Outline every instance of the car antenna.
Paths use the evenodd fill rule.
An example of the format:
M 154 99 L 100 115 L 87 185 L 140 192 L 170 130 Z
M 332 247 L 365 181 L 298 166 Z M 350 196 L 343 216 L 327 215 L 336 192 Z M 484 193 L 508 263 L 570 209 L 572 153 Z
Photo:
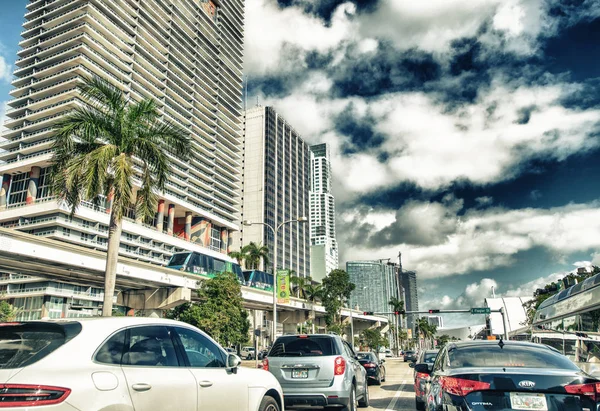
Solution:
M 500 337 L 500 340 L 498 344 L 501 349 L 503 348 L 505 344 L 502 339 L 502 337 Z

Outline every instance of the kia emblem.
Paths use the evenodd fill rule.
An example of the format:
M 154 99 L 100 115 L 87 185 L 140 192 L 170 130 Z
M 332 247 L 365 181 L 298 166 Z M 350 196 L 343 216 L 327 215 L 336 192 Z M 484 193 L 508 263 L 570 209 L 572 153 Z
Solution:
M 521 381 L 517 384 L 522 388 L 532 388 L 536 385 L 535 382 L 527 380 L 522 380 L 524 381 Z

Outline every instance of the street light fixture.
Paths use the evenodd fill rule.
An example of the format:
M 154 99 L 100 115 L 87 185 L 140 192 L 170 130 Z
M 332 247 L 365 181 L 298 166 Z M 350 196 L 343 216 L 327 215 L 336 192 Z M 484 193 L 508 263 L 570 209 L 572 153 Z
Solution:
M 277 233 L 282 226 L 286 224 L 295 222 L 300 223 L 304 223 L 308 222 L 308 217 L 304 216 L 301 216 L 294 219 L 288 220 L 281 223 L 275 228 L 269 224 L 262 222 L 254 222 L 247 220 L 242 221 L 242 225 L 246 226 L 259 225 L 263 225 L 269 228 L 273 235 L 274 239 L 273 256 L 274 254 L 273 263 L 273 313 L 272 336 L 272 343 L 274 343 L 276 337 L 277 317 L 277 248 L 278 240 Z

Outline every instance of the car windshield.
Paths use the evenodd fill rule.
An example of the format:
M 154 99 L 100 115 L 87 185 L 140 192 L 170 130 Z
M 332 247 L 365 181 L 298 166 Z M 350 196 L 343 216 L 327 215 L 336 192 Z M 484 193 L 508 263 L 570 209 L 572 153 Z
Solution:
M 81 330 L 81 324 L 77 323 L 54 324 L 50 323 L 34 323 L 6 323 L 0 326 L 0 369 L 11 369 L 24 367 L 32 364 L 44 358 L 78 334 Z
M 497 344 L 488 344 L 490 345 L 468 346 L 457 347 L 448 351 L 448 359 L 452 368 L 473 367 L 516 367 L 539 368 L 550 368 L 570 370 L 580 370 L 569 359 L 547 348 L 534 346 L 505 344 L 501 347 Z
M 338 349 L 333 338 L 326 336 L 285 336 L 277 339 L 267 357 L 311 356 L 324 356 L 339 355 Z
M 360 361 L 361 360 L 367 360 L 372 362 L 376 362 L 377 360 L 374 354 L 369 352 L 358 352 L 357 355 Z
M 435 353 L 425 353 L 423 358 L 423 362 L 425 363 L 432 364 L 434 363 L 437 356 L 437 352 Z

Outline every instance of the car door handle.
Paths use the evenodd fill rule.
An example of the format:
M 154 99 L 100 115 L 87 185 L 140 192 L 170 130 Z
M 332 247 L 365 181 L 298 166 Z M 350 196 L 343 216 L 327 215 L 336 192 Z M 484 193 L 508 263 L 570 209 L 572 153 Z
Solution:
M 200 387 L 211 387 L 213 384 L 213 382 L 211 381 L 200 381 L 199 383 Z
M 142 392 L 147 391 L 151 389 L 151 385 L 146 383 L 137 383 L 132 385 L 133 390 L 140 392 Z

